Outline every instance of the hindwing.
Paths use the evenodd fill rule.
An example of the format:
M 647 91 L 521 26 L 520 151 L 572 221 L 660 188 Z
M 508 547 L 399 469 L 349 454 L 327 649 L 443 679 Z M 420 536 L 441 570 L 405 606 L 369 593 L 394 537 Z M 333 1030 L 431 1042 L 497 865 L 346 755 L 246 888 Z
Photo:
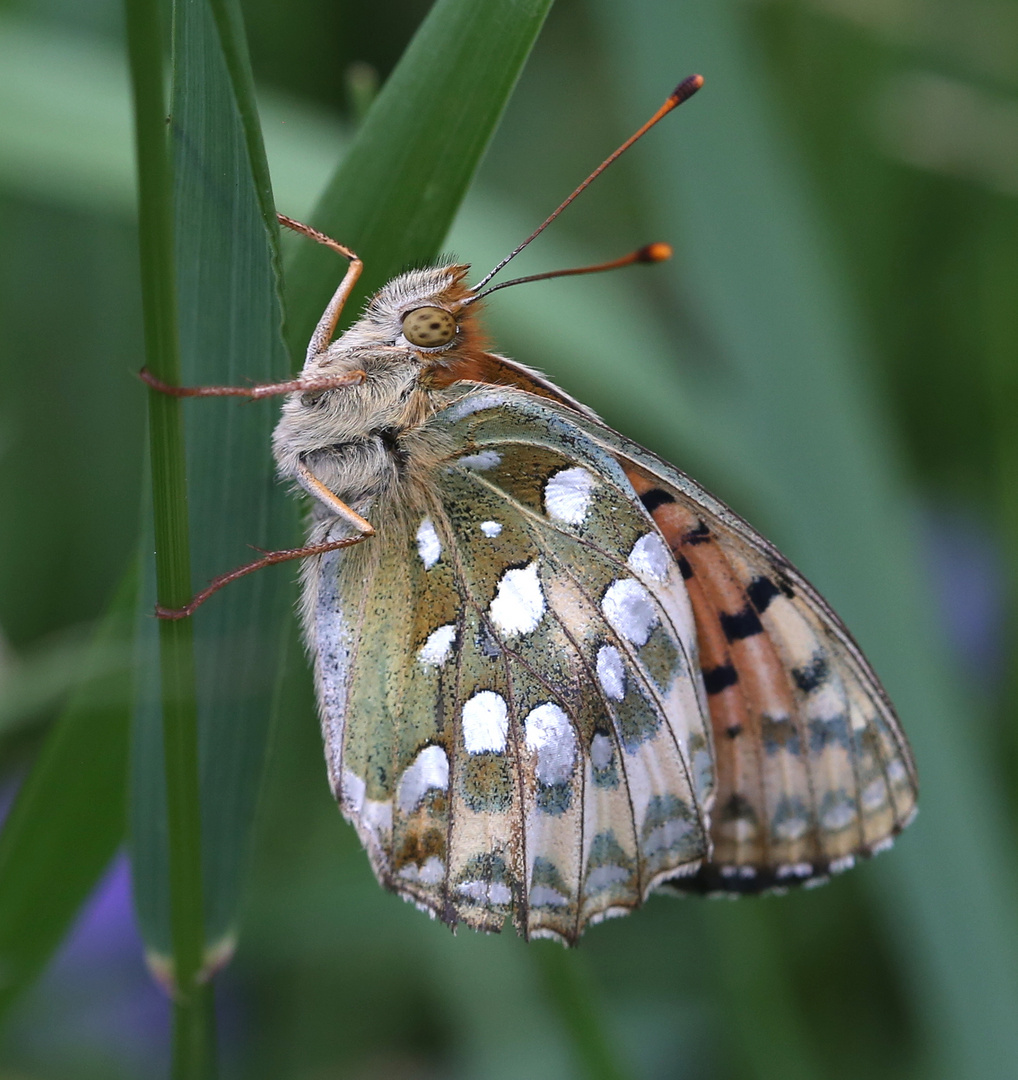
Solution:
M 588 923 L 635 908 L 661 882 L 694 873 L 710 854 L 708 826 L 715 772 L 694 616 L 679 564 L 614 456 L 579 427 L 567 410 L 515 390 L 472 391 L 428 420 L 425 431 L 446 449 L 424 484 L 371 514 L 378 535 L 356 547 L 323 555 L 307 569 L 306 629 L 315 660 L 330 777 L 340 806 L 357 827 L 380 881 L 448 923 L 497 931 L 508 915 L 523 934 L 574 940 Z

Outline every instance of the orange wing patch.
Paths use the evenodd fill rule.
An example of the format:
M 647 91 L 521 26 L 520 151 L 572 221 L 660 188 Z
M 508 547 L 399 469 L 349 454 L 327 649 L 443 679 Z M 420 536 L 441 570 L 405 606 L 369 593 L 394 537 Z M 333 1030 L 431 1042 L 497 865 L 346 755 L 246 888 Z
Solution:
M 820 879 L 883 847 L 909 821 L 915 802 L 914 780 L 882 708 L 888 708 L 870 671 L 855 671 L 856 653 L 847 654 L 832 636 L 825 611 L 816 609 L 783 574 L 783 568 L 728 534 L 722 521 L 707 523 L 703 510 L 630 461 L 623 462 L 627 475 L 667 541 L 685 577 L 695 618 L 717 762 L 717 793 L 711 817 L 712 858 L 692 877 L 668 885 L 682 891 L 752 892 Z

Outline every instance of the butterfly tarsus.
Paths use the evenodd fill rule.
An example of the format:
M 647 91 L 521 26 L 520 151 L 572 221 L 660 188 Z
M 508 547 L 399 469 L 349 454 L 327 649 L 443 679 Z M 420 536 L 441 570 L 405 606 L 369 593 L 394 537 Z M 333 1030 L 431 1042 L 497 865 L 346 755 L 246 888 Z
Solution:
M 363 263 L 353 250 L 312 227 L 277 212 L 277 220 L 287 228 L 331 249 L 349 260 L 347 271 L 319 321 L 309 343 L 306 355 L 306 365 L 327 349 L 333 338 L 343 307 L 350 296 L 363 269 Z
M 352 262 L 361 262 L 358 256 L 349 248 L 316 229 L 283 214 L 277 213 L 278 222 L 287 228 L 332 249 Z
M 189 617 L 211 596 L 225 586 L 240 578 L 256 571 L 278 563 L 319 555 L 354 545 L 366 539 L 372 533 L 363 533 L 358 535 L 297 548 L 265 552 L 262 557 L 215 578 L 186 605 L 180 608 L 167 608 L 161 605 L 156 605 L 155 612 L 159 619 L 176 620 Z
M 312 392 L 339 389 L 359 384 L 367 377 L 363 370 L 327 375 L 302 375 L 296 379 L 275 383 L 253 385 L 246 387 L 224 386 L 183 387 L 167 384 L 143 367 L 138 375 L 151 389 L 175 397 L 204 397 L 233 396 L 256 399 L 296 392 Z M 327 247 L 348 259 L 350 263 L 347 272 L 318 323 L 308 347 L 307 363 L 320 356 L 330 344 L 343 307 L 361 274 L 363 263 L 355 252 L 312 227 L 281 214 L 276 214 L 280 224 Z
M 277 563 L 323 554 L 359 543 L 375 534 L 374 526 L 340 499 L 319 480 L 302 461 L 297 467 L 296 478 L 301 487 L 329 509 L 339 519 L 359 530 L 356 535 L 297 548 L 269 551 L 255 547 L 262 557 L 215 578 L 185 606 L 175 609 L 157 605 L 155 614 L 162 619 L 179 619 L 188 617 L 219 589 L 244 576 Z
M 143 367 L 138 376 L 151 388 L 161 393 L 175 397 L 210 397 L 233 396 L 256 400 L 263 398 L 297 392 L 320 392 L 359 385 L 366 379 L 366 372 L 358 370 L 336 374 L 305 376 L 277 383 L 259 384 L 243 387 L 214 385 L 193 387 L 177 386 L 162 381 Z

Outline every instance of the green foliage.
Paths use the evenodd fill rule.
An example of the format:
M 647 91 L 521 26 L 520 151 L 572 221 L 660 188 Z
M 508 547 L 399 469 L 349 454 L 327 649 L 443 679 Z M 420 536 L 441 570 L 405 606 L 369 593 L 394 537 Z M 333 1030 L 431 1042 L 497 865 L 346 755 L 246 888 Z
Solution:
M 497 349 L 541 368 L 613 423 L 708 483 L 781 545 L 841 610 L 889 687 L 917 749 L 922 785 L 920 817 L 891 852 L 818 891 L 738 905 L 655 899 L 635 916 L 592 929 L 577 956 L 445 930 L 378 888 L 326 789 L 309 682 L 288 616 L 285 569 L 230 587 L 196 626 L 202 713 L 203 818 L 208 942 L 239 932 L 239 952 L 223 997 L 243 1017 L 225 1037 L 224 1071 L 246 1076 L 535 1076 L 729 1077 L 1010 1076 L 1014 1060 L 1013 696 L 1003 673 L 1002 615 L 981 611 L 990 644 L 972 658 L 952 632 L 977 610 L 969 573 L 987 565 L 995 598 L 1015 596 L 1015 309 L 1017 181 L 1002 148 L 1013 138 L 1014 74 L 1002 45 L 1016 31 L 1009 11 L 978 8 L 987 37 L 969 34 L 966 14 L 932 0 L 881 16 L 872 5 L 779 0 L 753 5 L 562 0 L 547 24 L 448 242 L 483 273 L 691 70 L 705 74 L 707 87 L 621 162 L 519 260 L 519 273 L 607 257 L 656 238 L 677 246 L 674 264 L 499 292 L 488 310 Z M 16 657 L 49 634 L 99 616 L 136 546 L 142 396 L 131 377 L 141 361 L 127 126 L 115 21 L 51 2 L 47 18 L 0 22 L 0 214 L 2 269 L 0 623 Z M 301 218 L 324 189 L 314 221 L 367 257 L 366 287 L 439 247 L 541 20 L 542 4 L 504 3 L 529 20 L 471 39 L 494 5 L 439 3 L 409 55 L 421 70 L 387 80 L 333 183 L 328 174 L 350 139 L 339 99 L 350 60 L 368 60 L 385 78 L 428 6 L 412 0 L 386 5 L 385 22 L 359 0 L 244 3 L 276 204 Z M 221 88 L 190 106 L 188 131 L 230 131 L 207 152 L 248 174 L 235 230 L 218 226 L 216 178 L 177 146 L 190 236 L 179 237 L 180 294 L 204 303 L 183 337 L 187 381 L 277 378 L 286 367 L 276 308 L 271 227 L 234 17 L 222 4 L 201 32 L 227 43 L 204 55 Z M 115 786 L 101 784 L 103 752 L 124 712 L 101 704 L 77 730 L 96 737 L 75 780 L 103 789 L 102 800 L 44 786 L 64 721 L 4 735 L 2 764 L 29 777 L 0 841 L 0 870 L 18 885 L 0 896 L 0 947 L 22 949 L 17 990 L 50 950 L 116 842 Z M 207 401 L 186 404 L 193 584 L 251 557 L 245 545 L 284 546 L 295 536 L 295 514 L 274 488 L 266 442 L 273 406 Z M 26 1051 L 26 1030 L 70 1031 L 50 981 L 14 1015 L 0 1067 L 75 1077 L 88 1075 L 84 1050 Z M 288 239 L 288 339 L 295 356 L 343 266 L 335 255 Z M 162 848 L 146 839 L 134 866 L 148 943 L 168 949 Z M 163 801 L 156 741 L 142 786 L 157 827 Z M 65 876 L 53 855 L 72 824 L 89 840 Z M 948 563 L 931 564 L 927 546 L 956 536 L 959 517 L 968 524 Z M 36 713 L 59 692 L 39 666 Z M 44 891 L 32 935 L 18 930 Z M 254 879 L 242 890 L 247 851 L 254 850 Z
M 348 153 L 324 192 L 313 216 L 315 226 L 352 248 L 365 262 L 365 270 L 344 316 L 349 322 L 366 298 L 403 267 L 435 259 L 547 13 L 552 0 L 508 0 L 484 5 L 438 0 L 369 111 Z M 289 272 L 289 313 L 293 354 L 298 357 L 335 286 L 336 256 L 320 247 L 304 245 Z
M 108 614 L 75 668 L 80 682 L 63 711 L 48 731 L 30 773 L 23 782 L 0 835 L 0 1012 L 6 1012 L 14 999 L 38 973 L 62 939 L 120 843 L 125 825 L 129 719 L 131 699 L 129 653 L 137 602 L 137 575 L 133 567 L 114 598 Z

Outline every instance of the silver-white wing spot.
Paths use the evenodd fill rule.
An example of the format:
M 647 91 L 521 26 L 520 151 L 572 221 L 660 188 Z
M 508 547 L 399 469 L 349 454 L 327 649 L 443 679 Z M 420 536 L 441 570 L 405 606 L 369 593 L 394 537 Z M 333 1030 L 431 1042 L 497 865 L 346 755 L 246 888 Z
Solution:
M 366 784 L 364 780 L 348 769 L 344 769 L 342 776 L 342 800 L 343 808 L 349 815 L 359 815 L 365 802 Z
M 546 702 L 536 707 L 528 713 L 524 726 L 526 747 L 537 754 L 536 774 L 539 781 L 547 785 L 563 783 L 569 779 L 575 762 L 576 748 L 576 737 L 567 715 L 558 705 L 552 702 Z
M 896 758 L 889 763 L 886 770 L 888 779 L 892 784 L 902 783 L 907 777 L 907 771 L 902 761 Z
M 445 664 L 451 654 L 456 635 L 456 626 L 452 624 L 446 624 L 433 631 L 419 651 L 418 658 L 421 664 L 425 666 L 439 667 Z
M 587 876 L 587 886 L 589 891 L 595 892 L 617 882 L 627 881 L 631 876 L 631 871 L 615 864 L 609 864 L 592 869 Z
M 654 533 L 649 533 L 635 542 L 627 561 L 629 567 L 636 573 L 662 583 L 666 579 L 670 567 L 674 561 L 670 552 L 658 535 Z
M 442 553 L 442 546 L 433 523 L 429 517 L 424 517 L 416 533 L 416 540 L 420 557 L 426 569 L 430 569 L 438 560 Z
M 462 708 L 463 738 L 466 750 L 472 754 L 488 752 L 504 753 L 506 745 L 508 726 L 507 704 L 502 696 L 488 689 L 479 692 L 465 702 Z
M 532 906 L 539 907 L 545 906 L 560 907 L 569 904 L 569 898 L 549 886 L 543 885 L 537 885 L 530 890 L 529 901 Z
M 405 866 L 399 871 L 399 876 L 404 879 L 428 885 L 435 885 L 442 881 L 445 875 L 445 864 L 438 856 L 429 856 L 421 867 L 411 863 Z
M 444 749 L 437 745 L 430 745 L 423 748 L 400 778 L 397 790 L 397 799 L 400 811 L 404 813 L 410 813 L 415 809 L 429 789 L 445 790 L 448 786 L 449 776 L 449 768 L 448 759 Z
M 591 742 L 590 759 L 594 768 L 600 771 L 607 769 L 611 764 L 614 750 L 612 741 L 607 735 L 595 734 Z
M 841 798 L 836 798 L 828 809 L 821 814 L 821 823 L 823 827 L 832 831 L 837 831 L 848 826 L 856 818 L 856 808 L 845 793 Z
M 863 810 L 867 812 L 872 812 L 880 808 L 887 801 L 886 786 L 882 777 L 878 777 L 864 788 L 860 795 L 860 800 Z
M 364 799 L 360 815 L 360 825 L 371 834 L 375 843 L 384 848 L 387 839 L 392 833 L 392 801 Z
M 530 633 L 537 627 L 545 611 L 545 601 L 538 575 L 536 560 L 525 567 L 507 570 L 501 578 L 496 595 L 489 606 L 489 613 L 497 628 L 507 637 Z
M 626 682 L 625 671 L 621 657 L 617 649 L 610 645 L 602 645 L 598 652 L 596 662 L 596 671 L 599 683 L 606 696 L 615 701 L 623 701 L 626 691 Z
M 772 833 L 781 841 L 792 843 L 798 840 L 808 831 L 809 823 L 805 816 L 794 816 L 781 821 L 772 828 Z
M 776 876 L 778 880 L 789 878 L 805 878 L 811 876 L 814 871 L 812 863 L 796 863 L 778 866 L 776 872 Z
M 479 903 L 506 904 L 510 902 L 512 898 L 511 890 L 503 883 L 480 880 L 474 880 L 465 882 L 457 886 L 457 892 Z
M 485 450 L 474 454 L 463 456 L 456 460 L 458 465 L 480 471 L 484 471 L 494 468 L 500 464 L 502 459 L 498 452 L 491 450 Z
M 647 590 L 636 579 L 624 578 L 614 581 L 606 592 L 602 602 L 602 609 L 609 624 L 623 637 L 636 646 L 645 645 L 659 620 L 657 611 Z
M 480 529 L 485 536 L 491 538 L 497 537 L 502 531 L 504 525 L 495 521 L 490 520 L 481 522 Z
M 679 843 L 693 829 L 693 825 L 690 821 L 679 818 L 673 818 L 651 829 L 645 836 L 643 842 L 644 851 L 651 852 L 669 848 Z
M 546 483 L 544 495 L 545 508 L 549 517 L 577 526 L 583 522 L 592 498 L 592 491 L 596 483 L 592 474 L 582 467 L 571 467 L 554 474 Z

